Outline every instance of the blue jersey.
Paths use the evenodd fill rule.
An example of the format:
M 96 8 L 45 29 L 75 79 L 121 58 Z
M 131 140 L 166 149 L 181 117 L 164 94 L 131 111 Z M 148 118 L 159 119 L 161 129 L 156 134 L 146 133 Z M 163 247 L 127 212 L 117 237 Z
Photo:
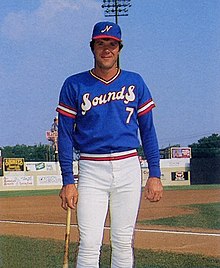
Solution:
M 148 88 L 139 74 L 122 70 L 119 69 L 116 75 L 111 80 L 106 81 L 95 75 L 92 71 L 88 71 L 71 76 L 64 82 L 60 95 L 59 103 L 57 110 L 59 113 L 59 142 L 58 146 L 59 150 L 59 159 L 61 166 L 64 184 L 72 183 L 71 179 L 72 159 L 72 153 L 73 147 L 81 153 L 90 154 L 107 154 L 127 151 L 138 148 L 140 144 L 138 129 L 140 130 L 140 135 L 145 154 L 149 164 L 150 176 L 160 177 L 159 160 L 159 152 L 156 134 L 154 128 L 151 109 L 155 106 Z

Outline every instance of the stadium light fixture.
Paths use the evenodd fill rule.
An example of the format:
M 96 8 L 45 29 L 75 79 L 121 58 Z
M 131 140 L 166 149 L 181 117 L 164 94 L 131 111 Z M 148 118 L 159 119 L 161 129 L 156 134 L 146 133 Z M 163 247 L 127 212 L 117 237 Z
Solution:
M 131 0 L 103 0 L 102 8 L 106 9 L 104 11 L 104 12 L 105 17 L 115 17 L 115 23 L 118 24 L 118 17 L 121 16 L 128 16 L 128 10 L 130 6 L 131 8 Z

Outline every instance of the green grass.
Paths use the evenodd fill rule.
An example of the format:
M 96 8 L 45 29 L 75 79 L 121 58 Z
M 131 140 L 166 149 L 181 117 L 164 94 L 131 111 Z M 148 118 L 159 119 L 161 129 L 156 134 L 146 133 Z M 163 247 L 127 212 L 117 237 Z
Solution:
M 63 241 L 47 240 L 40 240 L 24 237 L 2 236 L 0 238 L 0 267 L 3 268 L 61 268 L 62 266 L 64 243 Z M 178 254 L 163 252 L 155 252 L 151 250 L 145 250 L 135 249 L 135 267 L 138 268 L 189 268 L 205 268 L 220 267 L 220 259 L 217 258 L 205 257 L 201 255 L 187 254 Z M 110 250 L 109 246 L 103 246 L 100 263 L 100 268 L 110 268 Z M 77 244 L 70 243 L 70 255 L 69 268 L 73 268 L 76 254 Z
M 42 240 L 24 237 L 12 236 L 0 236 L 0 268 L 62 268 L 63 255 L 64 241 L 48 240 Z M 135 268 L 204 268 L 220 267 L 220 259 L 216 258 L 206 257 L 201 255 L 185 254 L 178 254 L 166 252 L 135 249 Z M 196 204 L 184 207 L 189 208 L 195 212 L 193 214 L 148 221 L 141 222 L 148 225 L 154 224 L 174 226 L 197 227 L 215 229 L 220 229 L 220 203 L 213 203 L 211 204 Z M 28 190 L 24 191 L 10 191 L 0 192 L 0 197 L 38 196 L 54 195 L 58 195 L 59 190 Z M 220 185 L 195 185 L 191 186 L 179 186 L 165 187 L 165 190 L 192 190 L 215 189 L 219 189 Z M 110 250 L 109 246 L 103 246 L 100 263 L 100 268 L 110 268 Z M 69 268 L 73 268 L 76 257 L 77 244 L 70 243 L 70 263 Z
M 58 195 L 59 193 L 59 189 L 55 189 L 49 190 L 29 190 L 11 191 L 0 191 L 0 198 L 10 197 L 29 196 L 39 196 L 54 195 Z M 165 191 L 180 190 L 205 190 L 216 189 L 220 189 L 220 184 L 213 184 L 211 185 L 195 185 L 177 186 L 165 186 L 164 189 Z
M 55 189 L 56 190 L 52 189 L 54 190 L 29 190 L 13 191 L 0 191 L 0 198 L 10 197 L 14 197 L 31 196 L 44 196 L 53 195 L 57 195 L 59 194 L 59 190 Z
M 155 220 L 148 220 L 140 221 L 140 223 L 148 225 L 166 225 L 170 226 L 187 227 L 195 227 L 211 229 L 220 229 L 220 203 L 211 203 L 207 204 L 195 204 L 187 206 L 184 206 L 184 208 L 188 208 L 194 211 L 194 213 L 185 215 L 182 215 L 174 217 L 163 218 Z
M 191 185 L 175 186 L 164 186 L 164 190 L 168 190 L 166 191 L 172 190 L 170 191 L 175 190 L 205 190 L 220 189 L 220 184 L 212 184 L 208 185 L 208 184 L 206 185 Z

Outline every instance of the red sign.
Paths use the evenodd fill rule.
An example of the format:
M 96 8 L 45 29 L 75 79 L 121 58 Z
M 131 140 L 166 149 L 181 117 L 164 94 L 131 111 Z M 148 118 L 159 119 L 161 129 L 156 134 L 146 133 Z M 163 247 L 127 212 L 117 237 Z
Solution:
M 191 148 L 187 148 L 179 147 L 180 148 L 176 147 L 178 148 L 172 148 L 171 154 L 171 158 L 191 158 Z
M 58 132 L 56 131 L 52 132 L 50 131 L 46 131 L 46 137 L 48 141 L 56 142 L 58 137 Z

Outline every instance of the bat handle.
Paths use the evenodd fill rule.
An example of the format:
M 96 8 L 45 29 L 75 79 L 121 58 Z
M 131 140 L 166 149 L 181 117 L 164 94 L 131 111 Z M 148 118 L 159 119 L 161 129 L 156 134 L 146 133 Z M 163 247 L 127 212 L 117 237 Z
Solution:
M 70 266 L 68 265 L 69 259 L 69 249 L 70 237 L 70 233 L 71 217 L 71 210 L 68 206 L 67 210 L 66 221 L 66 229 L 65 242 L 64 253 L 63 264 L 63 268 L 67 268 Z
M 71 218 L 71 208 L 68 207 L 67 209 L 66 224 L 66 232 L 69 236 L 70 232 Z

